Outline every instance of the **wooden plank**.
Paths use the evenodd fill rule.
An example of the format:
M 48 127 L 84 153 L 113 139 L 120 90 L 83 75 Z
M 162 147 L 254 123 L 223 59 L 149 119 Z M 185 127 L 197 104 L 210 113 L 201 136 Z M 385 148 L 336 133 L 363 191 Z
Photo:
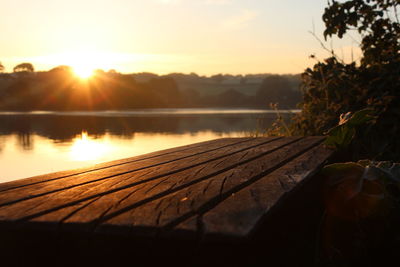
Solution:
M 231 154 L 242 153 L 255 147 L 263 143 L 269 143 L 273 139 L 264 139 L 260 138 L 244 142 L 215 151 L 218 157 L 214 157 L 207 153 L 194 157 L 192 161 L 182 160 L 179 165 L 177 161 L 157 166 L 152 168 L 131 173 L 120 176 L 113 177 L 104 181 L 93 182 L 65 190 L 54 192 L 50 194 L 40 195 L 34 198 L 28 199 L 4 206 L 0 208 L 0 217 L 7 218 L 10 220 L 18 220 L 26 217 L 42 215 L 74 205 L 79 204 L 80 202 L 107 195 L 112 193 L 111 202 L 116 203 L 120 202 L 121 198 L 114 193 L 121 191 L 128 194 L 132 192 L 133 188 L 145 182 L 162 178 L 168 175 L 172 176 L 178 172 L 186 171 L 195 166 L 204 165 L 216 159 L 223 159 Z M 66 217 L 64 213 L 62 218 Z M 2 195 L 9 193 L 5 192 Z
M 313 197 L 305 201 L 304 193 L 311 196 L 315 187 L 309 187 L 310 182 L 319 179 L 310 179 L 333 152 L 321 145 L 324 137 L 289 137 L 275 139 L 267 138 L 233 139 L 222 145 L 218 140 L 210 148 L 207 143 L 178 151 L 173 150 L 145 158 L 139 157 L 134 160 L 121 161 L 121 164 L 106 164 L 104 169 L 93 169 L 85 173 L 71 171 L 71 176 L 51 176 L 49 181 L 38 179 L 23 183 L 16 182 L 21 188 L 6 187 L 0 194 L 0 234 L 3 240 L 0 244 L 1 251 L 6 251 L 7 257 L 2 257 L 3 262 L 13 263 L 20 251 L 24 251 L 24 266 L 46 251 L 45 265 L 52 265 L 60 259 L 69 259 L 67 266 L 74 264 L 83 256 L 89 265 L 99 264 L 120 265 L 126 260 L 134 260 L 136 265 L 157 266 L 161 264 L 211 266 L 232 265 L 253 266 L 265 259 L 274 266 L 282 263 L 282 256 L 295 259 L 285 266 L 297 265 L 302 255 L 310 260 L 303 243 L 312 240 L 316 226 L 311 223 L 311 227 L 302 227 L 310 222 L 309 218 L 317 218 L 312 211 L 304 215 L 318 201 Z M 282 239 L 282 233 L 288 229 L 294 232 Z M 40 259 L 37 265 L 44 266 Z
M 162 190 L 173 190 L 174 187 L 189 185 L 192 179 L 203 177 L 210 174 L 210 168 L 215 165 L 219 166 L 219 170 L 223 170 L 226 166 L 232 164 L 228 159 L 235 157 L 239 158 L 251 151 L 250 155 L 253 153 L 259 153 L 259 150 L 253 148 L 264 144 L 267 149 L 270 150 L 277 146 L 288 143 L 289 139 L 285 140 L 277 139 L 275 142 L 270 139 L 260 139 L 253 142 L 251 147 L 238 147 L 230 153 L 210 161 L 203 162 L 195 166 L 191 164 L 191 168 L 183 169 L 180 172 L 168 173 L 168 168 L 165 169 L 166 172 L 160 170 L 162 180 L 153 180 L 141 185 L 133 187 L 124 187 L 124 184 L 117 184 L 122 189 L 114 188 L 113 185 L 103 188 L 83 188 L 84 192 L 90 191 L 94 191 L 96 197 L 98 191 L 109 191 L 102 195 L 100 199 L 92 204 L 87 208 L 76 214 L 73 218 L 66 220 L 68 223 L 76 217 L 81 217 L 77 222 L 89 222 L 95 219 L 101 218 L 106 212 L 112 208 L 119 207 L 131 203 L 125 200 L 133 195 L 138 196 L 145 196 L 143 199 L 139 198 L 138 201 L 146 201 L 147 198 L 151 198 Z M 46 216 L 42 216 L 34 220 L 46 220 Z M 64 211 L 61 210 L 57 213 L 65 217 Z M 121 182 L 129 185 L 130 181 Z M 132 181 L 138 177 L 131 177 Z M 143 179 L 146 177 L 142 176 L 138 179 Z M 224 165 L 220 163 L 225 162 Z
M 126 233 L 146 235 L 181 233 L 201 234 L 208 236 L 219 235 L 227 237 L 246 237 L 253 231 L 272 207 L 282 200 L 284 195 L 312 175 L 326 160 L 333 153 L 320 145 L 323 137 L 293 138 L 270 139 L 258 138 L 228 145 L 210 152 L 199 153 L 192 157 L 166 163 L 127 174 L 119 175 L 100 181 L 96 181 L 4 205 L 0 207 L 0 222 L 5 223 L 19 222 L 20 227 L 31 225 L 43 225 L 47 230 L 60 231 L 94 231 L 99 234 L 104 233 Z M 0 198 L 8 198 L 14 190 L 0 192 Z M 41 190 L 36 185 L 32 185 L 37 190 Z M 43 192 L 52 188 L 50 185 Z M 54 186 L 59 186 L 60 180 Z
M 156 158 L 146 158 L 104 168 L 98 169 L 92 171 L 55 179 L 51 179 L 27 186 L 19 187 L 14 186 L 12 190 L 3 191 L 0 195 L 0 207 L 12 203 L 47 194 L 69 189 L 91 183 L 98 182 L 102 183 L 106 179 L 118 177 L 118 179 L 124 179 L 121 175 L 130 176 L 132 172 L 147 172 L 146 168 L 152 171 L 159 166 L 165 164 L 174 164 L 179 165 L 179 162 L 185 161 L 192 156 L 199 160 L 199 155 L 204 154 L 201 158 L 207 157 L 208 158 L 214 155 L 222 155 L 232 148 L 243 145 L 247 147 L 247 143 L 255 139 L 223 139 L 218 142 L 206 143 L 202 146 L 183 151 L 178 148 L 176 152 L 171 151 L 167 154 L 160 155 Z M 15 184 L 20 184 L 17 180 Z
M 0 192 L 19 188 L 52 181 L 65 178 L 72 176 L 100 170 L 120 165 L 152 159 L 171 154 L 181 153 L 188 156 L 197 152 L 194 149 L 200 148 L 199 152 L 205 149 L 214 149 L 220 146 L 230 145 L 252 139 L 253 138 L 225 138 L 201 142 L 184 146 L 167 149 L 154 152 L 133 157 L 102 163 L 87 167 L 71 170 L 63 171 L 37 176 L 21 179 L 0 184 Z
M 224 237 L 233 237 L 240 238 L 247 237 L 256 230 L 270 210 L 277 207 L 279 203 L 285 201 L 285 195 L 314 175 L 323 165 L 332 154 L 334 152 L 321 145 L 308 151 L 288 164 L 267 175 L 243 189 L 234 193 L 228 192 L 230 195 L 223 201 L 219 203 L 210 205 L 203 211 L 190 218 L 174 227 L 174 231 L 195 232 L 204 236 L 215 236 L 219 238 Z M 294 230 L 296 226 L 295 220 L 292 224 Z
M 111 231 L 115 228 L 131 228 L 131 231 L 138 229 L 135 233 L 139 231 L 143 231 L 143 228 L 152 228 L 155 232 L 163 228 L 171 228 L 188 218 L 205 209 L 210 205 L 222 201 L 232 193 L 239 191 L 244 187 L 249 185 L 268 173 L 284 165 L 288 162 L 304 153 L 316 145 L 320 143 L 322 139 L 313 137 L 314 138 L 305 138 L 301 140 L 282 147 L 278 150 L 271 153 L 262 153 L 255 157 L 250 157 L 229 169 L 221 173 L 216 173 L 209 179 L 203 180 L 190 186 L 169 194 L 165 194 L 161 198 L 155 199 L 143 205 L 136 205 L 137 201 L 143 198 L 143 195 L 137 194 L 130 195 L 130 205 L 118 211 L 104 215 L 96 232 L 107 231 Z
M 273 142 L 264 143 L 254 148 L 236 153 L 213 162 L 209 162 L 206 164 L 185 170 L 185 171 L 164 177 L 162 181 L 153 181 L 146 184 L 134 191 L 130 190 L 121 191 L 116 195 L 107 195 L 83 209 L 64 221 L 64 223 L 92 222 L 97 223 L 96 220 L 104 220 L 109 217 L 111 217 L 130 209 L 135 206 L 139 206 L 147 203 L 153 200 L 194 185 L 208 179 L 213 179 L 218 174 L 223 173 L 244 163 L 253 158 L 266 154 L 272 153 L 279 148 L 287 145 L 298 140 L 298 138 L 288 138 L 277 140 Z M 115 205 L 113 199 L 121 200 Z M 108 205 L 113 202 L 114 205 Z

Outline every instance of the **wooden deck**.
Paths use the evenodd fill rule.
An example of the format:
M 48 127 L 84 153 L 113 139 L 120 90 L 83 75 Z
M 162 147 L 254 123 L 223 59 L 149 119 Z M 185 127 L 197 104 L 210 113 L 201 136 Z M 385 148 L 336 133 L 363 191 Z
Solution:
M 80 255 L 97 255 L 86 259 L 92 263 L 101 259 L 114 259 L 129 255 L 133 256 L 135 261 L 147 265 L 152 262 L 168 262 L 168 256 L 160 257 L 168 251 L 168 255 L 177 262 L 177 258 L 194 258 L 197 250 L 216 255 L 225 255 L 221 252 L 233 253 L 225 244 L 247 244 L 252 240 L 267 240 L 278 243 L 282 236 L 277 234 L 289 231 L 286 227 L 298 227 L 311 207 L 307 199 L 311 195 L 304 186 L 333 153 L 322 145 L 323 137 L 288 138 L 227 138 L 180 147 L 98 165 L 89 168 L 51 174 L 0 184 L 0 251 L 15 263 L 36 259 L 39 252 L 48 258 L 55 255 L 65 255 L 64 260 Z M 278 216 L 285 205 L 284 218 Z M 24 260 L 15 256 L 22 252 Z

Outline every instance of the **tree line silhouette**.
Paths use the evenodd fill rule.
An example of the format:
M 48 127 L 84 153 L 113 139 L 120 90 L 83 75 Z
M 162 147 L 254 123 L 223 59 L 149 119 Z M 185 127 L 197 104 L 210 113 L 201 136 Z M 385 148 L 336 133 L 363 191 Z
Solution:
M 61 66 L 54 68 L 49 71 L 35 72 L 32 63 L 22 63 L 13 68 L 14 73 L 0 73 L 0 110 L 58 110 L 62 111 L 81 110 L 116 110 L 146 108 L 188 108 L 211 107 L 225 107 L 268 108 L 270 102 L 279 103 L 281 108 L 295 108 L 301 98 L 301 94 L 298 88 L 299 79 L 298 75 L 274 75 L 270 74 L 260 75 L 238 76 L 218 74 L 210 77 L 200 76 L 196 74 L 181 74 L 177 73 L 161 76 L 149 73 L 133 74 L 122 74 L 113 70 L 106 72 L 102 70 L 96 70 L 91 78 L 86 80 L 77 77 L 70 66 Z M 0 71 L 4 71 L 4 66 L 0 64 Z

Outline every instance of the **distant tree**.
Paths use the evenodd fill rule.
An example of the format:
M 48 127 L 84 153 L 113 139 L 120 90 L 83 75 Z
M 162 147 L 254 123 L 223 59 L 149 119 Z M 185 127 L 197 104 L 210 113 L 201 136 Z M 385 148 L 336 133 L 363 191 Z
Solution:
M 194 107 L 199 106 L 201 98 L 201 97 L 198 91 L 194 89 L 190 88 L 189 88 L 183 91 L 182 92 L 183 106 L 186 107 Z
M 106 74 L 106 72 L 102 69 L 97 69 L 93 71 L 94 75 L 97 76 L 102 76 Z
M 3 72 L 5 68 L 3 64 L 0 62 L 0 72 Z
M 154 95 L 154 97 L 158 98 L 161 102 L 160 102 L 163 107 L 178 107 L 182 100 L 182 96 L 178 86 L 174 78 L 168 77 L 160 77 L 162 78 L 153 79 L 147 83 L 150 90 Z
M 264 79 L 261 85 L 256 93 L 256 98 L 260 105 L 268 107 L 270 103 L 279 103 L 281 107 L 285 107 L 289 106 L 293 107 L 301 100 L 300 93 L 292 89 L 292 85 L 289 80 L 285 77 L 280 75 L 270 75 Z
M 32 64 L 30 63 L 22 63 L 18 65 L 13 68 L 13 71 L 16 72 L 34 72 L 34 68 Z
M 225 78 L 224 75 L 220 74 L 215 75 L 211 76 L 211 79 L 215 81 L 217 83 L 222 83 Z
M 72 68 L 72 67 L 65 65 L 62 65 L 58 66 L 50 70 L 49 72 L 67 72 L 71 73 L 73 71 Z
M 248 104 L 248 97 L 242 93 L 237 91 L 233 89 L 229 89 L 229 90 L 217 95 L 215 100 L 216 106 L 233 107 L 246 107 Z

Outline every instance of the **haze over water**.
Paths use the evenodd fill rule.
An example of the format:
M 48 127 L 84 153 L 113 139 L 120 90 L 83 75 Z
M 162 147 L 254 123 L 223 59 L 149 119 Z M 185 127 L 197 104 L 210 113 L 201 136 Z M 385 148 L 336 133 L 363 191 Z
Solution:
M 244 137 L 266 129 L 271 124 L 276 115 L 269 110 L 233 109 L 150 109 L 152 110 L 84 112 L 0 112 L 0 183 L 52 172 L 88 166 L 99 163 L 139 155 L 173 147 L 224 137 Z

